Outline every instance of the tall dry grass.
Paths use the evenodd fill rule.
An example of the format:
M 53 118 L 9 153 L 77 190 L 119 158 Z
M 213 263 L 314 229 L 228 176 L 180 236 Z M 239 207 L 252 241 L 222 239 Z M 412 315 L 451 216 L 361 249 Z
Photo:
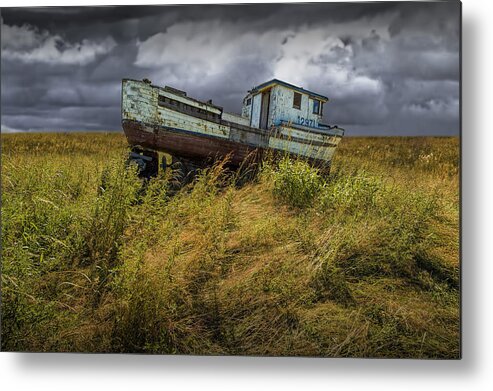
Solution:
M 176 194 L 169 192 L 170 173 L 159 175 L 143 189 L 134 172 L 124 166 L 125 140 L 120 134 L 3 135 L 2 168 L 2 349 L 12 351 L 66 351 L 198 354 L 289 355 L 344 357 L 399 357 L 458 358 L 459 354 L 458 139 L 449 138 L 347 138 L 342 141 L 328 177 L 300 160 L 265 161 L 255 179 L 239 187 L 236 177 L 219 164 L 201 172 L 194 182 Z

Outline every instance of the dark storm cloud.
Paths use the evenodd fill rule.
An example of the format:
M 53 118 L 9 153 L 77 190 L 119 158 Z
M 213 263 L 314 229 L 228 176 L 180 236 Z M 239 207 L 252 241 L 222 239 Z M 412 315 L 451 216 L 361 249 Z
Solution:
M 380 2 L 374 3 L 283 4 L 183 6 L 2 8 L 2 130 L 120 130 L 120 84 L 122 78 L 149 78 L 156 84 L 168 84 L 184 90 L 200 99 L 212 99 L 230 111 L 239 112 L 245 91 L 262 82 L 276 77 L 326 95 L 331 99 L 324 112 L 326 122 L 346 127 L 349 134 L 457 134 L 459 129 L 459 76 L 460 4 L 455 2 Z
M 162 26 L 147 22 L 166 21 L 177 23 L 188 21 L 215 20 L 215 19 L 253 23 L 266 28 L 278 27 L 300 22 L 309 24 L 327 21 L 333 21 L 344 22 L 372 16 L 398 8 L 397 3 L 354 3 L 310 4 L 306 5 L 292 4 L 257 4 L 253 6 L 232 4 L 228 5 L 174 6 L 170 5 L 158 6 L 84 7 L 41 7 L 19 8 L 4 8 L 1 14 L 13 24 L 21 25 L 25 23 L 54 31 L 65 31 L 73 27 L 77 29 L 91 21 L 91 26 L 101 24 L 110 25 L 133 19 L 144 21 L 139 32 L 144 38 L 150 34 L 162 31 Z M 267 19 L 269 26 L 264 25 Z

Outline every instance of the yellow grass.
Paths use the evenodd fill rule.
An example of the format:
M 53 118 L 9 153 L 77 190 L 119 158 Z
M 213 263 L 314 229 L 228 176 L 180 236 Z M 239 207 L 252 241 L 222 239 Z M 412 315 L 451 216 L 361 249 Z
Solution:
M 173 196 L 167 191 L 169 174 L 159 176 L 144 189 L 134 173 L 124 168 L 126 143 L 122 134 L 89 133 L 85 134 L 24 134 L 2 135 L 2 350 L 28 351 L 138 352 L 184 354 L 291 355 L 341 357 L 386 357 L 459 358 L 459 249 L 458 138 L 343 138 L 328 177 L 303 163 L 286 160 L 265 162 L 257 178 L 241 187 L 219 165 L 202 173 L 193 184 Z

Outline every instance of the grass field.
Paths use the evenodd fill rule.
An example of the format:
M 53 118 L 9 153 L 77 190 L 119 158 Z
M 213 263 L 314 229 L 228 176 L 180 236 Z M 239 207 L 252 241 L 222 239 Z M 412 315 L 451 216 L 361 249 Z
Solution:
M 344 138 L 336 154 L 330 176 L 326 177 L 299 161 L 265 162 L 257 178 L 240 187 L 219 165 L 203 172 L 194 184 L 172 196 L 167 192 L 168 175 L 152 180 L 144 192 L 134 173 L 124 168 L 126 142 L 122 134 L 2 134 L 2 351 L 60 351 L 192 354 L 285 355 L 352 357 L 458 358 L 460 354 L 459 306 L 459 143 L 457 138 Z

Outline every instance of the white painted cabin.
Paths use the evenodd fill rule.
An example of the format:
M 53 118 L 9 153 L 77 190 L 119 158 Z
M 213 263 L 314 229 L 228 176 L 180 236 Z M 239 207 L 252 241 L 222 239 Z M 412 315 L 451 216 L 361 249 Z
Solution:
M 274 126 L 279 126 L 283 122 L 299 125 L 312 128 L 318 128 L 323 114 L 323 105 L 328 101 L 327 97 L 321 95 L 279 80 L 273 79 L 256 87 L 249 91 L 248 95 L 243 99 L 242 117 L 247 118 L 249 126 L 262 129 L 268 129 Z

